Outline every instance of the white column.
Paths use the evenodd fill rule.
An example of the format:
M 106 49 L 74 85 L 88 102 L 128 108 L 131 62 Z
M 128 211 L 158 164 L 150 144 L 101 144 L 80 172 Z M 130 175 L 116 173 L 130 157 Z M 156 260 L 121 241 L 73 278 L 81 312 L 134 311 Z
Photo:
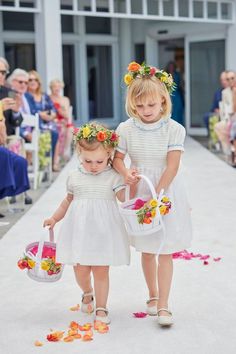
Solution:
M 61 29 L 60 6 L 60 0 L 42 0 L 42 5 L 41 12 L 35 15 L 35 32 L 36 54 L 36 64 L 37 70 L 42 78 L 45 90 L 48 91 L 48 85 L 51 79 L 58 78 L 63 78 L 62 59 L 62 40 Z
M 145 40 L 146 58 L 146 63 L 149 65 L 158 66 L 158 56 L 157 49 L 158 51 L 157 44 L 157 39 L 153 38 L 149 36 L 146 36 Z
M 228 30 L 226 42 L 226 69 L 232 70 L 236 71 L 236 48 L 235 44 L 236 32 L 236 24 L 235 24 L 228 26 Z
M 124 100 L 125 100 L 124 96 L 126 92 L 125 88 L 125 84 L 123 82 L 122 76 L 126 73 L 128 64 L 132 61 L 135 60 L 134 55 L 132 48 L 133 48 L 132 37 L 131 20 L 129 19 L 121 19 L 120 22 L 119 49 L 120 47 L 120 75 L 121 79 L 120 82 L 122 82 L 122 92 L 120 104 L 122 108 L 121 112 L 122 118 L 121 116 L 121 120 L 126 120 L 127 118 L 126 111 L 125 113 Z

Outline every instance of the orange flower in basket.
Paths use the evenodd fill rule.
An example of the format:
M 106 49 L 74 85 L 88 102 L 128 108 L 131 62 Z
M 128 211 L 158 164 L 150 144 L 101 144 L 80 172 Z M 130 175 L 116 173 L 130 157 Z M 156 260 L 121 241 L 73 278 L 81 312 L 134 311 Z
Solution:
M 143 219 L 143 223 L 148 224 L 150 224 L 152 222 L 151 218 L 147 217 L 146 219 L 146 217 Z
M 128 66 L 127 70 L 133 72 L 138 71 L 141 67 L 142 66 L 134 61 L 132 62 L 128 65 Z
M 96 134 L 98 135 L 96 136 L 98 141 L 101 142 L 105 141 L 107 137 L 107 136 L 106 132 L 102 131 L 100 131 Z

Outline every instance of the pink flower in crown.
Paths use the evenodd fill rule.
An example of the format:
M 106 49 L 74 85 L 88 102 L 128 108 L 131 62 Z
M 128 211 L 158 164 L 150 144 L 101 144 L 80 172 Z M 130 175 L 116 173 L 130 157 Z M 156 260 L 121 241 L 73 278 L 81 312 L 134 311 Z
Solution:
M 116 141 L 118 140 L 118 136 L 114 131 L 111 136 L 110 141 L 113 141 L 111 142 Z
M 76 127 L 74 127 L 73 134 L 76 135 L 77 135 L 80 129 Z
M 155 74 L 157 70 L 155 67 L 151 67 L 150 70 L 150 75 L 153 75 L 151 76 L 155 75 Z
M 137 210 L 143 207 L 143 205 L 147 202 L 141 199 L 137 199 L 134 204 L 133 210 Z

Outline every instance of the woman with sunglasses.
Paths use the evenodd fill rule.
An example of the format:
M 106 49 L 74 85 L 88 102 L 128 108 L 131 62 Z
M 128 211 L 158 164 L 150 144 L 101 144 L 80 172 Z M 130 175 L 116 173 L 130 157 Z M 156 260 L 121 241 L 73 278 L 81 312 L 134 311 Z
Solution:
M 43 131 L 49 130 L 51 135 L 52 148 L 53 164 L 53 171 L 58 172 L 60 169 L 58 164 L 59 160 L 59 152 L 58 133 L 57 126 L 55 122 L 56 112 L 53 103 L 50 98 L 47 94 L 43 92 L 41 79 L 37 71 L 31 70 L 29 73 L 28 87 L 28 91 L 33 97 L 36 110 L 39 114 L 40 120 L 40 130 Z

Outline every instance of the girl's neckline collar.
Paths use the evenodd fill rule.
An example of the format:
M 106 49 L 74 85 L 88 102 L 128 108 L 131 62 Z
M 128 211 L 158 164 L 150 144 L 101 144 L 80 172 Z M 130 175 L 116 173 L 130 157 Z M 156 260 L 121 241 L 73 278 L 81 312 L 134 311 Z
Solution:
M 109 165 L 103 170 L 101 172 L 93 173 L 86 170 L 83 166 L 81 162 L 80 163 L 79 161 L 78 170 L 84 174 L 88 175 L 97 176 L 95 175 L 100 175 L 105 172 L 109 171 L 111 168 L 111 166 Z
M 157 121 L 152 123 L 144 123 L 141 119 L 132 117 L 132 119 L 135 126 L 143 130 L 149 130 L 158 129 L 168 122 L 170 117 L 171 116 L 166 116 L 164 117 L 163 117 Z

